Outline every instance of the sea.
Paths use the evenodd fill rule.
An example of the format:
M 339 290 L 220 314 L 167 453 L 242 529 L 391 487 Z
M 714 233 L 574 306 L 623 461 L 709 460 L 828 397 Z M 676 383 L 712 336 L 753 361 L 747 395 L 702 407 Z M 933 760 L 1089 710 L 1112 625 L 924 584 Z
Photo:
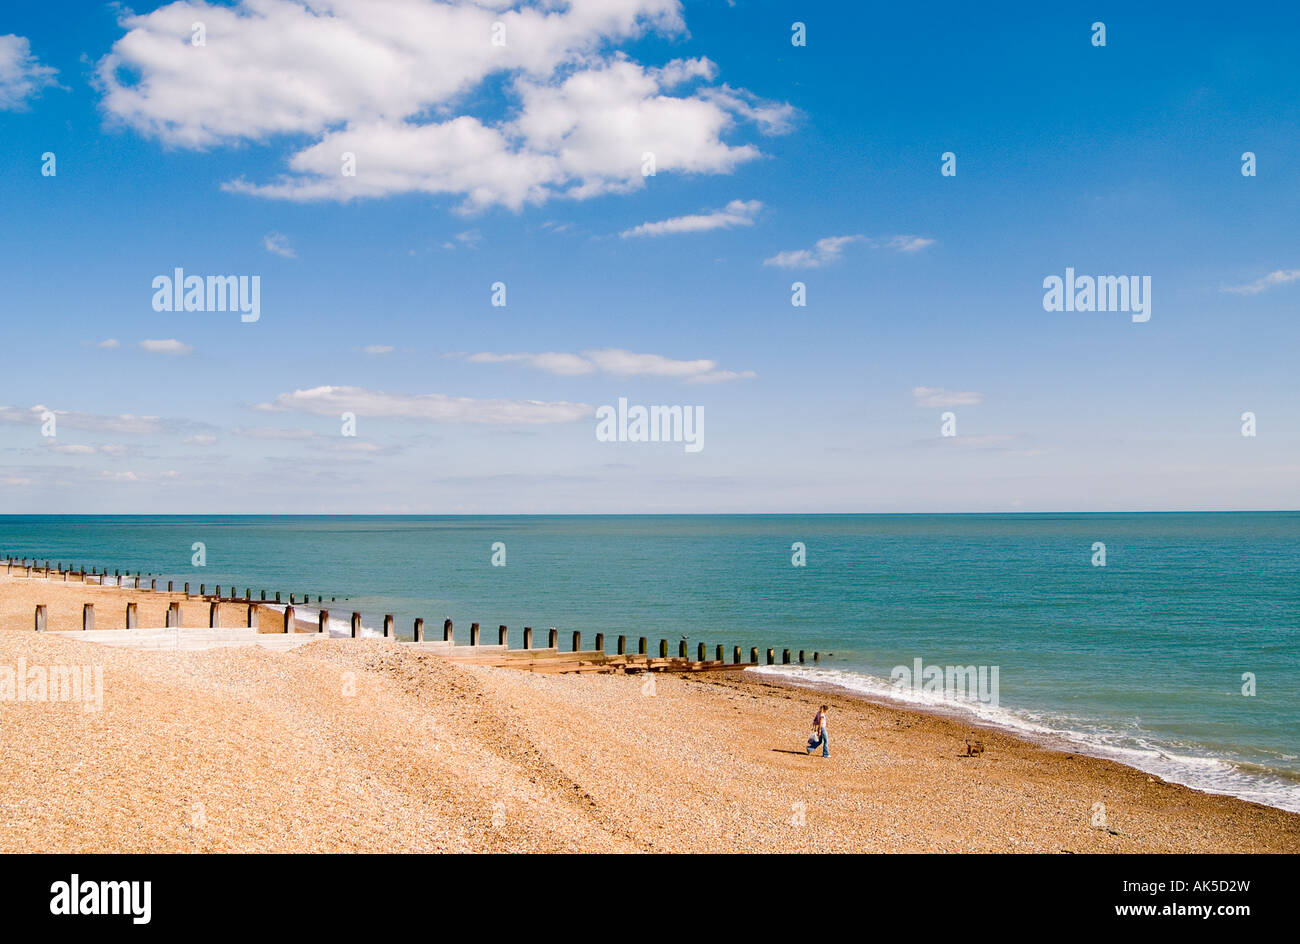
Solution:
M 537 646 L 555 626 L 564 649 L 578 630 L 587 649 L 599 632 L 612 652 L 618 635 L 648 638 L 651 653 L 664 638 L 675 655 L 679 644 L 734 647 L 775 650 L 776 665 L 758 668 L 800 684 L 918 705 L 1012 731 L 1050 746 L 1117 760 L 1173 782 L 1300 812 L 1300 512 L 1241 513 L 547 516 L 0 516 L 0 555 L 146 573 L 180 582 L 309 597 L 343 620 L 357 610 L 372 633 L 391 612 L 401 635 L 410 636 L 414 618 L 424 617 L 430 638 L 440 638 L 443 619 L 453 619 L 459 643 L 477 621 L 487 643 L 507 624 L 512 647 L 530 625 Z

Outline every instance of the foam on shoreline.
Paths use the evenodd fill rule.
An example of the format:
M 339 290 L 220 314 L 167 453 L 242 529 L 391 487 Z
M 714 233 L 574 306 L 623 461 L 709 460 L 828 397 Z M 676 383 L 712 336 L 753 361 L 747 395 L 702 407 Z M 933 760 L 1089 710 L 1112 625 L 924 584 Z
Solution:
M 757 666 L 750 671 L 803 687 L 832 690 L 951 716 L 963 717 L 1016 734 L 1051 748 L 1068 750 L 1116 762 L 1204 792 L 1229 796 L 1293 812 L 1300 812 L 1300 781 L 1272 768 L 1231 758 L 1206 755 L 1187 745 L 1161 744 L 1141 729 L 1121 731 L 1091 720 L 998 706 L 931 693 L 895 687 L 890 680 L 853 671 L 786 665 Z

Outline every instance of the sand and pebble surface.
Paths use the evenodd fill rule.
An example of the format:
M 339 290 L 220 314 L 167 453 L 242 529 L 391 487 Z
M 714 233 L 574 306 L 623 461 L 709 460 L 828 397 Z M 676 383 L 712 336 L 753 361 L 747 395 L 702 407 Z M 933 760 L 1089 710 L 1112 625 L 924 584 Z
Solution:
M 0 701 L 0 852 L 775 851 L 822 852 L 1299 852 L 1300 816 L 1232 798 L 1199 793 L 1109 761 L 1051 750 L 962 721 L 776 683 L 750 674 L 655 678 L 653 695 L 639 676 L 555 676 L 453 664 L 387 640 L 316 640 L 286 653 L 250 647 L 192 651 L 148 651 L 105 646 L 32 631 L 34 603 L 50 606 L 50 630 L 80 629 L 80 603 L 90 595 L 105 602 L 102 629 L 127 598 L 140 600 L 141 626 L 166 609 L 167 595 L 0 576 L 0 667 L 102 666 L 102 707 L 88 712 L 80 701 Z M 832 757 L 806 756 L 802 743 L 816 706 L 830 703 Z M 980 736 L 987 751 L 978 757 L 961 757 L 967 737 Z M 187 625 L 207 618 L 204 603 L 186 605 Z

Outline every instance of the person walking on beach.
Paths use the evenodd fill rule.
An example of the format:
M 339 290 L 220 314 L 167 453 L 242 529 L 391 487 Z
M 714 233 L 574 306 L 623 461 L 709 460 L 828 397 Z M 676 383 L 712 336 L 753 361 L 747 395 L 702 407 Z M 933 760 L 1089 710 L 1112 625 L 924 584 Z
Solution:
M 813 735 L 808 739 L 807 753 L 811 754 L 818 745 L 822 747 L 823 757 L 829 757 L 829 744 L 827 728 L 827 717 L 828 705 L 822 705 L 814 718 L 813 725 Z

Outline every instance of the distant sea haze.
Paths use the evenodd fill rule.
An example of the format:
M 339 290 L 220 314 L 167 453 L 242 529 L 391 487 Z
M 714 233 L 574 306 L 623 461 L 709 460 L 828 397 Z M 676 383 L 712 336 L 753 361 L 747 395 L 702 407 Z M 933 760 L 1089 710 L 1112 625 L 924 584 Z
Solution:
M 1171 514 L 303 517 L 177 516 L 0 517 L 0 552 L 155 573 L 167 579 L 337 598 L 333 615 L 358 610 L 372 628 L 389 612 L 408 636 L 413 618 L 510 626 L 511 645 L 520 646 L 523 626 L 605 635 L 609 646 L 618 634 L 716 645 L 820 651 L 820 665 L 774 669 L 803 684 L 832 685 L 958 712 L 1075 749 L 1121 760 L 1175 781 L 1300 812 L 1300 511 Z M 921 661 L 926 665 L 997 668 L 998 698 L 961 702 L 891 685 L 891 671 Z M 192 566 L 196 541 L 204 546 L 205 567 Z

